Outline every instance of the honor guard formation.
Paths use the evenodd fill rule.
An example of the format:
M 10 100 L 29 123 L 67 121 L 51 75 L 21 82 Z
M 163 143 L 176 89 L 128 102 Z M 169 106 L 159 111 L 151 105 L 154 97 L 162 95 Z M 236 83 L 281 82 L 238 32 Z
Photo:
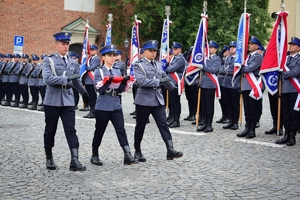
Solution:
M 166 146 L 166 160 L 183 157 L 183 152 L 175 150 L 169 128 L 180 128 L 181 114 L 181 95 L 184 91 L 188 104 L 188 115 L 183 120 L 190 121 L 191 126 L 195 125 L 195 132 L 214 133 L 214 123 L 223 123 L 224 132 L 228 129 L 236 131 L 236 137 L 255 138 L 257 134 L 256 128 L 260 126 L 260 118 L 263 112 L 262 98 L 252 98 L 253 81 L 258 81 L 261 77 L 259 73 L 265 54 L 265 49 L 258 37 L 252 36 L 249 43 L 248 54 L 237 79 L 233 81 L 237 46 L 237 41 L 231 41 L 222 48 L 216 41 L 209 41 L 206 51 L 209 56 L 201 69 L 199 78 L 188 84 L 184 79 L 194 46 L 184 52 L 182 44 L 174 41 L 170 50 L 166 70 L 162 69 L 162 63 L 158 61 L 157 53 L 159 45 L 156 40 L 150 40 L 141 45 L 138 61 L 133 64 L 134 77 L 127 74 L 126 64 L 121 59 L 122 51 L 118 50 L 114 44 L 107 45 L 99 49 L 96 45 L 90 45 L 91 56 L 85 74 L 81 77 L 78 61 L 79 57 L 76 53 L 68 51 L 72 33 L 60 32 L 53 35 L 56 51 L 52 55 L 0 54 L 0 97 L 2 106 L 9 106 L 24 109 L 44 111 L 45 115 L 44 146 L 46 157 L 46 166 L 50 171 L 56 168 L 52 152 L 58 120 L 61 119 L 71 155 L 70 170 L 75 171 L 83 171 L 87 169 L 79 161 L 79 140 L 76 134 L 75 123 L 75 111 L 78 107 L 80 93 L 84 103 L 82 111 L 88 111 L 84 118 L 95 119 L 95 128 L 92 142 L 90 163 L 99 166 L 103 165 L 98 151 L 109 120 L 113 124 L 120 145 L 124 153 L 124 164 L 128 165 L 147 161 L 142 152 L 142 142 L 145 128 L 151 114 L 154 119 L 162 139 Z M 270 130 L 266 130 L 265 134 L 271 135 L 277 133 L 277 125 L 279 124 L 278 134 L 284 137 L 274 143 L 292 146 L 296 144 L 295 136 L 299 129 L 300 119 L 299 111 L 294 109 L 299 93 L 293 81 L 300 81 L 300 39 L 293 36 L 289 42 L 288 54 L 286 60 L 286 69 L 279 72 L 279 78 L 282 83 L 282 90 L 274 95 L 268 94 L 271 115 L 273 122 Z M 134 111 L 130 113 L 136 120 L 134 135 L 134 152 L 132 156 L 126 133 L 122 105 L 122 92 L 127 91 L 130 86 L 133 94 Z M 222 115 L 221 119 L 214 121 L 214 105 L 216 96 L 219 100 Z M 239 127 L 241 108 L 240 103 L 243 104 L 245 127 Z M 257 93 L 262 94 L 266 88 L 262 82 Z M 281 98 L 280 117 L 278 120 L 278 98 Z M 99 50 L 101 57 L 96 56 Z M 200 112 L 196 113 L 198 105 Z M 165 110 L 169 110 L 167 116 Z M 198 101 L 201 97 L 200 106 Z

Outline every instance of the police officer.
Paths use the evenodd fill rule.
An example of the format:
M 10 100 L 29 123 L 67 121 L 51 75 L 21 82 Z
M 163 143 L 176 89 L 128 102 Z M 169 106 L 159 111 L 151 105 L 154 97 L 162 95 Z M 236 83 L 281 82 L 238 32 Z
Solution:
M 125 63 L 121 60 L 122 52 L 121 50 L 116 50 L 116 54 L 115 59 L 114 67 L 119 69 L 121 71 L 121 75 L 124 76 L 126 72 L 126 67 Z
M 6 95 L 6 100 L 5 104 L 2 105 L 5 106 L 10 106 L 11 104 L 12 95 L 12 91 L 10 87 L 9 78 L 9 72 L 12 67 L 13 67 L 14 63 L 12 60 L 15 57 L 11 54 L 6 54 L 6 62 L 2 68 L 2 82 L 4 87 L 4 91 Z
M 99 157 L 98 150 L 108 123 L 110 121 L 111 121 L 115 129 L 119 142 L 119 143 L 123 150 L 124 154 L 124 165 L 129 165 L 133 163 L 138 163 L 138 161 L 132 157 L 129 146 L 126 133 L 124 126 L 124 121 L 122 108 L 120 98 L 119 100 L 118 94 L 124 91 L 128 81 L 130 77 L 126 75 L 121 82 L 113 83 L 114 76 L 119 77 L 121 76 L 121 72 L 119 68 L 114 66 L 116 51 L 116 46 L 112 44 L 113 45 L 107 45 L 100 49 L 100 52 L 102 56 L 103 64 L 101 67 L 95 70 L 95 87 L 99 93 L 96 104 L 95 108 L 96 128 L 94 134 L 92 145 L 92 152 L 91 163 L 97 165 L 101 166 L 102 164 Z M 104 81 L 105 78 L 110 78 L 105 84 Z
M 32 66 L 31 63 L 28 63 L 29 56 L 26 54 L 22 54 L 22 65 L 18 72 L 20 88 L 20 93 L 22 97 L 23 101 L 21 102 L 23 105 L 19 107 L 22 108 L 28 108 L 29 95 L 28 90 L 28 82 L 27 84 L 28 79 L 26 78 L 26 74 L 28 74 Z
M 2 81 L 2 74 L 1 74 L 3 66 L 5 65 L 5 60 L 4 62 L 5 58 L 5 55 L 1 54 L 0 55 L 0 105 L 2 105 L 2 101 L 4 97 L 4 91 Z
M 237 137 L 241 137 L 252 138 L 256 137 L 255 129 L 261 113 L 261 104 L 262 98 L 258 99 L 254 99 L 254 98 L 249 96 L 250 93 L 253 88 L 251 86 L 249 81 L 256 81 L 259 79 L 259 75 L 258 75 L 262 61 L 263 57 L 257 51 L 262 44 L 259 40 L 259 39 L 254 36 L 253 35 L 250 41 L 249 48 L 249 50 L 250 54 L 249 54 L 244 67 L 241 68 L 242 71 L 241 71 L 244 75 L 242 82 L 241 88 L 243 99 L 245 118 L 246 123 L 245 126 L 245 130 L 242 132 L 237 134 Z M 249 79 L 245 76 L 247 75 L 251 75 L 252 72 L 255 80 Z M 262 90 L 259 87 L 258 90 Z
M 38 78 L 38 74 L 40 70 L 40 64 L 38 63 L 39 59 L 39 58 L 36 54 L 32 54 L 32 66 L 30 70 L 26 76 L 27 76 L 28 80 L 28 85 L 30 89 L 30 91 L 32 98 L 32 103 L 27 104 L 30 105 L 32 104 L 32 106 L 27 109 L 31 110 L 37 110 L 37 106 L 39 101 L 39 91 L 38 82 L 39 82 Z
M 47 56 L 46 54 L 42 54 L 41 56 L 41 60 L 39 64 L 41 65 L 39 65 L 38 80 L 38 84 L 37 84 L 42 100 L 41 104 L 37 104 L 40 106 L 43 106 L 37 110 L 39 111 L 44 111 L 44 106 L 43 104 L 45 96 L 46 90 L 46 86 L 43 80 L 42 72 L 44 67 L 43 66 L 43 61 L 46 56 Z
M 297 130 L 299 130 L 299 126 L 300 116 L 299 111 L 294 110 L 295 106 L 297 108 L 299 93 L 298 94 L 299 89 L 294 86 L 297 84 L 299 88 L 300 75 L 300 57 L 299 53 L 300 49 L 300 39 L 296 37 L 292 37 L 289 43 L 289 49 L 290 55 L 287 57 L 286 66 L 282 74 L 283 83 L 282 81 L 282 93 L 281 97 L 282 101 L 282 108 L 283 124 L 285 129 L 284 136 L 282 139 L 276 141 L 276 144 L 285 144 L 288 146 L 292 146 L 296 144 L 296 138 L 295 138 Z
M 22 57 L 18 54 L 14 54 L 14 60 L 15 62 L 12 68 L 10 69 L 9 74 L 10 90 L 11 90 L 13 94 L 15 99 L 15 103 L 10 106 L 12 107 L 19 107 L 20 95 L 20 89 L 18 73 L 17 72 L 19 71 L 21 64 L 21 62 L 19 62 L 19 59 Z
M 187 66 L 187 63 L 182 53 L 183 44 L 177 42 L 173 42 L 172 48 L 173 52 L 173 56 L 166 70 L 166 72 L 171 80 L 173 84 L 179 87 L 178 83 L 180 83 L 182 76 L 186 66 Z M 181 94 L 174 92 L 169 92 L 170 102 L 170 111 L 173 115 L 172 119 L 168 124 L 170 128 L 180 127 L 180 122 L 179 122 L 181 111 L 181 104 L 180 100 Z
M 78 151 L 79 145 L 78 138 L 76 134 L 75 123 L 75 111 L 73 93 L 71 89 L 73 85 L 83 95 L 84 103 L 88 103 L 89 97 L 80 80 L 79 70 L 75 61 L 68 57 L 67 53 L 69 48 L 69 42 L 72 34 L 67 32 L 60 32 L 53 35 L 55 39 L 56 52 L 48 57 L 44 57 L 43 68 L 43 79 L 46 85 L 46 92 L 44 102 L 45 123 L 46 123 L 44 135 L 44 145 L 46 156 L 46 165 L 47 169 L 52 170 L 56 169 L 53 159 L 52 153 L 52 149 L 54 146 L 54 139 L 57 127 L 59 117 L 61 118 L 65 134 L 71 154 L 70 170 L 75 171 L 85 171 L 86 167 L 81 165 L 78 159 Z
M 77 89 L 73 87 L 72 90 L 73 90 L 75 105 L 75 109 L 78 109 L 79 97 L 79 93 Z M 75 60 L 78 65 L 78 68 L 80 68 L 79 64 L 78 63 L 79 55 L 74 52 L 70 51 L 69 54 L 70 57 Z
M 213 131 L 212 124 L 213 117 L 214 113 L 214 109 L 215 91 L 217 87 L 217 86 L 210 77 L 210 75 L 216 75 L 218 72 L 221 66 L 221 61 L 220 57 L 216 54 L 220 45 L 218 43 L 214 41 L 209 41 L 209 48 L 210 56 L 209 58 L 204 65 L 202 70 L 203 74 L 199 87 L 201 87 L 201 109 L 203 110 L 203 114 L 205 119 L 205 123 L 202 125 L 197 127 L 197 131 L 211 132 Z
M 134 102 L 136 106 L 137 118 L 136 117 L 137 122 L 135 127 L 134 140 L 135 154 L 135 158 L 141 162 L 145 162 L 146 160 L 141 151 L 141 143 L 143 136 L 148 117 L 151 113 L 155 120 L 161 135 L 166 145 L 167 149 L 167 159 L 172 160 L 183 156 L 183 152 L 178 152 L 173 149 L 172 137 L 166 122 L 164 99 L 161 92 L 160 86 L 165 85 L 168 90 L 175 90 L 176 93 L 178 88 L 172 84 L 171 80 L 165 73 L 162 69 L 161 63 L 157 62 L 155 59 L 157 55 L 157 50 L 158 42 L 155 40 L 151 40 L 146 42 L 141 46 L 144 50 L 144 58 L 134 64 L 134 71 L 136 82 L 139 88 L 137 90 L 136 97 Z
M 239 81 L 235 81 L 235 85 L 232 85 L 232 80 L 234 69 L 234 65 L 236 53 L 236 41 L 231 41 L 229 45 L 230 50 L 230 54 L 226 59 L 224 65 L 224 69 L 226 70 L 222 73 L 225 73 L 224 79 L 222 83 L 223 92 L 222 93 L 222 99 L 224 99 L 225 105 L 227 109 L 229 119 L 230 119 L 228 124 L 222 127 L 224 129 L 238 130 L 238 123 L 240 106 L 239 97 L 240 97 L 238 87 L 239 89 Z
M 95 109 L 96 97 L 97 99 L 96 93 L 94 87 L 94 79 L 93 74 L 95 69 L 100 66 L 100 60 L 97 54 L 98 47 L 95 45 L 90 45 L 90 50 L 91 56 L 89 66 L 87 66 L 87 72 L 84 76 L 83 80 L 84 80 L 85 87 L 88 93 L 90 98 L 89 101 L 89 105 L 90 109 L 88 114 L 82 117 L 85 118 L 94 118 L 95 116 L 95 112 L 94 114 Z

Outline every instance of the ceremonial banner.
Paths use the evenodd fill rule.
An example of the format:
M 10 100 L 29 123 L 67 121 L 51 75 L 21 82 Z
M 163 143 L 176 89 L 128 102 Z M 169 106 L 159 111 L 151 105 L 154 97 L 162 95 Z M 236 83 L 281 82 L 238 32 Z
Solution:
M 84 78 L 83 77 L 87 72 L 87 66 L 89 66 L 90 52 L 90 47 L 88 35 L 88 30 L 89 28 L 88 21 L 85 28 L 84 36 L 82 52 L 81 58 L 81 62 L 80 75 L 81 75 L 80 79 Z M 94 81 L 94 77 L 92 73 L 88 72 L 88 74 Z
M 105 46 L 108 45 L 112 44 L 111 43 L 111 39 L 112 41 L 111 36 L 111 31 L 112 27 L 111 24 L 108 24 L 107 26 L 106 24 L 107 30 L 105 42 Z
M 169 24 L 173 23 L 165 18 L 163 25 L 162 35 L 161 40 L 160 59 L 160 60 L 162 64 L 162 69 L 165 71 L 167 67 L 167 64 L 169 60 L 168 57 L 169 59 Z
M 138 29 L 141 22 L 140 20 L 135 20 L 135 24 L 132 29 L 131 43 L 130 52 L 129 67 L 130 65 L 130 75 L 133 76 L 134 76 L 134 72 L 133 67 L 135 62 L 138 61 L 139 51 L 139 29 Z

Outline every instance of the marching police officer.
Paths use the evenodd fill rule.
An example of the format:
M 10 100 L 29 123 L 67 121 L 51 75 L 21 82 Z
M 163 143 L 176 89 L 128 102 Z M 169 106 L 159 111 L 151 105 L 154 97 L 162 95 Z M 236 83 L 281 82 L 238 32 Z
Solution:
M 121 82 L 115 82 L 112 84 L 114 77 L 121 77 L 121 72 L 119 68 L 114 66 L 116 51 L 116 46 L 112 44 L 113 45 L 107 45 L 100 49 L 100 52 L 102 56 L 103 65 L 95 70 L 95 87 L 99 94 L 97 99 L 95 108 L 96 128 L 94 134 L 92 145 L 92 152 L 91 163 L 97 165 L 101 166 L 102 164 L 99 157 L 98 150 L 108 123 L 110 121 L 111 121 L 115 129 L 119 142 L 119 143 L 123 150 L 124 154 L 124 165 L 129 165 L 133 163 L 138 163 L 138 161 L 132 157 L 130 150 L 126 133 L 124 126 L 124 120 L 122 108 L 120 99 L 118 96 L 118 94 L 123 92 L 125 89 L 130 76 L 125 76 Z M 109 78 L 107 82 L 103 83 L 105 78 Z
M 182 53 L 183 44 L 177 42 L 173 42 L 172 51 L 173 49 L 173 56 L 166 70 L 166 72 L 174 85 L 179 87 L 181 86 L 177 84 L 179 83 L 180 84 L 183 73 L 187 64 L 187 63 Z M 181 111 L 181 101 L 180 103 L 181 94 L 174 92 L 169 92 L 170 102 L 170 113 L 172 113 L 172 120 L 168 124 L 170 128 L 180 127 L 180 122 L 179 122 Z
M 19 59 L 22 57 L 18 54 L 14 54 L 14 60 L 15 62 L 12 68 L 10 69 L 9 74 L 10 89 L 14 95 L 15 99 L 15 103 L 10 106 L 13 107 L 19 107 L 20 95 L 20 89 L 18 73 L 17 72 L 19 71 L 21 64 L 21 62 L 19 62 Z
M 224 64 L 225 74 L 224 81 L 223 79 L 222 86 L 223 90 L 224 90 L 222 94 L 222 99 L 224 99 L 225 105 L 227 109 L 229 119 L 230 119 L 228 124 L 222 127 L 224 129 L 238 130 L 238 123 L 240 106 L 239 97 L 239 90 L 238 92 L 239 85 L 239 81 L 235 81 L 235 85 L 232 85 L 232 79 L 234 70 L 234 66 L 236 51 L 236 41 L 231 41 L 229 45 L 230 51 L 230 55 L 226 59 Z
M 44 135 L 44 145 L 46 156 L 46 165 L 47 169 L 52 170 L 56 169 L 53 159 L 52 153 L 52 149 L 54 146 L 54 139 L 56 132 L 59 116 L 61 119 L 66 137 L 71 154 L 70 171 L 85 171 L 86 167 L 81 165 L 78 159 L 78 151 L 79 145 L 78 138 L 76 134 L 75 123 L 75 111 L 73 93 L 71 89 L 73 85 L 83 96 L 84 103 L 88 103 L 89 97 L 80 80 L 79 70 L 76 63 L 73 59 L 69 58 L 67 54 L 69 47 L 70 38 L 72 34 L 67 32 L 60 32 L 53 35 L 55 39 L 56 52 L 48 57 L 44 58 L 43 66 L 44 68 L 42 73 L 44 82 L 47 86 L 44 102 L 45 123 L 46 123 Z
M 96 93 L 94 87 L 94 79 L 93 74 L 95 69 L 100 66 L 100 60 L 98 56 L 97 55 L 97 51 L 98 47 L 95 45 L 90 45 L 90 50 L 91 56 L 89 66 L 87 66 L 87 72 L 84 76 L 84 81 L 85 87 L 88 93 L 90 98 L 89 101 L 89 105 L 90 109 L 88 114 L 82 117 L 85 118 L 94 118 L 95 116 L 95 112 L 94 114 L 95 109 L 96 97 L 97 99 Z
M 136 82 L 138 87 L 135 99 L 137 123 L 136 123 L 134 136 L 135 158 L 141 162 L 145 162 L 146 160 L 141 151 L 141 144 L 147 120 L 151 113 L 154 118 L 156 123 L 167 148 L 167 159 L 172 160 L 183 156 L 183 152 L 178 152 L 173 149 L 172 137 L 166 122 L 165 108 L 164 103 L 164 99 L 160 87 L 161 85 L 165 85 L 168 90 L 175 90 L 177 93 L 177 89 L 162 69 L 161 63 L 157 62 L 155 59 L 157 55 L 157 50 L 158 42 L 155 40 L 151 40 L 146 42 L 141 46 L 144 50 L 144 58 L 134 64 L 134 71 Z
M 4 91 L 6 95 L 6 100 L 5 104 L 2 105 L 5 106 L 10 106 L 11 104 L 12 95 L 12 91 L 10 87 L 9 78 L 9 72 L 12 67 L 13 67 L 14 63 L 12 60 L 15 57 L 11 54 L 6 54 L 6 62 L 2 68 L 2 82 L 4 87 Z
M 220 45 L 218 43 L 214 41 L 209 41 L 209 47 L 210 57 L 206 62 L 204 65 L 202 70 L 203 74 L 199 87 L 201 87 L 201 108 L 204 115 L 203 117 L 205 118 L 205 123 L 201 126 L 197 126 L 197 131 L 211 132 L 213 131 L 212 124 L 213 117 L 214 113 L 214 107 L 215 93 L 217 86 L 213 80 L 211 78 L 214 73 L 215 76 L 218 72 L 221 66 L 221 61 L 220 57 L 216 54 Z M 217 81 L 219 80 L 214 80 Z
M 23 101 L 21 102 L 23 105 L 19 107 L 22 108 L 28 108 L 29 95 L 28 90 L 28 79 L 26 78 L 26 74 L 28 74 L 32 66 L 31 63 L 28 63 L 29 56 L 26 54 L 22 54 L 22 65 L 19 71 L 18 72 L 20 88 L 20 92 L 22 96 Z
M 242 82 L 241 90 L 242 92 L 246 124 L 245 125 L 245 130 L 242 132 L 237 134 L 237 137 L 241 137 L 252 138 L 256 137 L 255 128 L 261 114 L 261 105 L 262 98 L 255 99 L 249 95 L 252 89 L 253 89 L 250 82 L 254 82 L 260 80 L 258 75 L 262 61 L 263 57 L 257 51 L 262 44 L 256 36 L 252 36 L 249 47 L 249 51 L 250 53 L 245 63 L 245 66 L 241 68 L 242 72 L 244 75 Z M 262 92 L 260 87 L 256 89 Z M 247 74 L 249 76 L 247 79 Z
M 298 90 L 299 92 L 300 70 L 300 57 L 299 53 L 300 49 L 300 39 L 296 37 L 292 37 L 289 43 L 289 51 L 290 53 L 288 57 L 287 56 L 286 67 L 282 75 L 283 82 L 282 83 L 282 93 L 281 97 L 282 101 L 282 108 L 283 124 L 285 129 L 284 136 L 282 139 L 276 141 L 276 144 L 285 144 L 288 146 L 292 146 L 296 144 L 296 138 L 295 138 L 297 130 L 299 130 L 299 122 L 300 116 L 299 111 L 296 111 L 299 101 L 298 102 L 299 95 Z
M 30 70 L 27 75 L 28 81 L 28 85 L 30 89 L 30 91 L 32 98 L 32 103 L 27 104 L 32 106 L 27 109 L 31 110 L 37 110 L 37 107 L 39 99 L 39 89 L 38 84 L 39 80 L 38 79 L 38 75 L 40 68 L 40 64 L 38 63 L 39 59 L 39 58 L 36 54 L 32 54 L 32 62 L 33 60 L 32 66 Z

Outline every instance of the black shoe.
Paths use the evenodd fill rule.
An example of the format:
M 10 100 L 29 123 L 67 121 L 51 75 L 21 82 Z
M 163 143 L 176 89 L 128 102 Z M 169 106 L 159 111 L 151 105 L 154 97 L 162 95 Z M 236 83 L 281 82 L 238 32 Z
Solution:
M 92 113 L 86 118 L 88 118 L 90 119 L 95 118 L 95 114 L 93 113 Z
M 89 107 L 85 107 L 80 109 L 78 110 L 80 111 L 89 111 Z
M 134 157 L 136 159 L 140 162 L 146 162 L 146 159 L 141 152 L 135 152 Z
M 247 133 L 246 138 L 248 138 L 248 139 L 256 137 L 255 131 L 251 130 L 250 130 L 248 134 Z
M 135 111 L 131 113 L 129 114 L 131 115 L 136 115 L 136 111 Z
M 237 134 L 236 136 L 239 137 L 246 137 L 248 134 L 250 130 L 248 129 L 250 128 L 246 128 L 243 132 Z
M 196 117 L 194 115 L 192 116 L 187 120 L 190 121 L 195 121 L 196 119 Z
M 230 123 L 230 119 L 228 118 L 227 118 L 221 123 L 225 124 Z
M 171 128 L 180 127 L 180 122 L 178 121 L 173 121 L 173 123 L 168 126 Z
M 100 161 L 99 156 L 92 156 L 90 160 L 91 163 L 95 165 L 101 166 L 104 164 Z
M 206 124 L 205 124 L 201 126 L 198 126 L 196 130 L 198 132 L 204 131 L 206 128 Z
M 129 165 L 138 163 L 138 159 L 133 158 L 131 154 L 129 146 L 123 146 L 122 149 L 123 147 L 124 155 L 124 165 Z
M 265 134 L 273 134 L 277 132 L 276 127 L 272 127 L 269 131 L 265 131 Z
M 260 123 L 259 120 L 256 124 L 255 128 L 259 128 L 260 127 Z
M 190 116 L 191 117 L 190 113 L 186 118 L 184 118 L 185 121 L 189 121 Z
M 278 144 L 286 144 L 289 140 L 289 133 L 286 132 L 283 138 L 276 141 L 275 143 Z
M 177 151 L 172 148 L 168 148 L 167 153 L 167 160 L 173 160 L 175 158 L 179 158 L 183 156 L 183 153 L 179 151 Z
M 52 170 L 56 170 L 56 168 L 55 164 L 53 160 L 53 158 L 49 159 L 46 159 L 46 165 L 47 169 Z
M 296 143 L 295 136 L 294 138 L 290 138 L 288 142 L 287 141 L 286 146 L 294 146 Z
M 213 130 L 212 126 L 207 126 L 204 130 L 205 133 L 209 132 L 213 132 Z
M 28 108 L 28 107 L 27 103 L 24 103 L 23 105 L 18 108 Z
M 233 124 L 230 129 L 233 130 L 237 130 L 239 128 L 238 123 L 233 123 Z
M 33 105 L 33 102 L 29 102 L 31 103 L 28 103 L 28 105 Z
M 71 150 L 71 160 L 69 170 L 72 171 L 86 171 L 86 167 L 81 164 L 78 159 L 78 149 L 74 148 L 72 149 Z
M 91 112 L 90 112 L 86 115 L 82 117 L 85 118 L 89 118 L 89 117 L 91 114 Z
M 1 105 L 3 106 L 10 106 L 11 104 L 7 101 L 3 104 Z
M 233 127 L 233 122 L 228 123 L 227 125 L 223 126 L 223 129 L 231 129 L 232 125 Z

